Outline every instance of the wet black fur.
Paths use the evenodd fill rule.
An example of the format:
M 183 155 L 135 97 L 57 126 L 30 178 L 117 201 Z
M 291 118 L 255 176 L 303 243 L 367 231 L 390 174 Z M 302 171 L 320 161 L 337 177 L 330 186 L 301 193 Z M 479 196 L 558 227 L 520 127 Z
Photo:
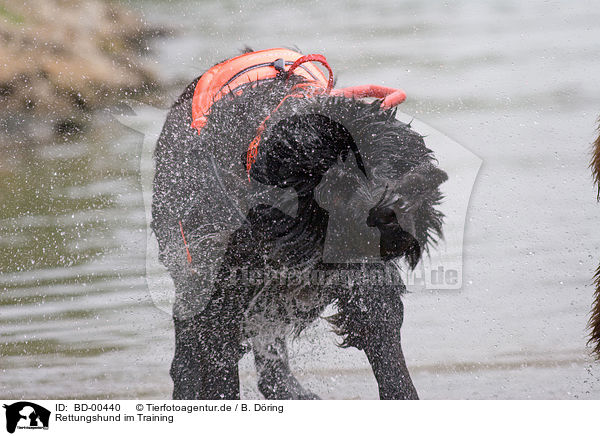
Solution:
M 225 97 L 213 105 L 208 123 L 199 135 L 191 126 L 191 102 L 197 79 L 186 88 L 169 112 L 155 151 L 156 167 L 153 202 L 153 228 L 159 242 L 161 260 L 168 267 L 180 296 L 206 291 L 199 278 L 206 264 L 201 262 L 204 245 L 203 234 L 228 234 L 223 257 L 211 261 L 219 266 L 207 304 L 200 311 L 174 316 L 176 349 L 171 371 L 174 383 L 174 398 L 239 398 L 238 361 L 246 351 L 245 341 L 252 340 L 259 377 L 259 388 L 265 397 L 284 399 L 317 397 L 300 386 L 288 367 L 284 330 L 270 333 L 271 326 L 288 326 L 297 334 L 319 317 L 326 306 L 335 302 L 339 312 L 328 319 L 343 338 L 343 345 L 364 349 L 378 381 L 381 399 L 417 399 L 417 394 L 408 373 L 400 345 L 403 309 L 400 297 L 405 288 L 400 280 L 375 286 L 334 280 L 295 286 L 254 284 L 237 280 L 241 271 L 256 270 L 277 273 L 290 269 L 332 277 L 340 270 L 362 272 L 389 271 L 392 260 L 405 256 L 413 269 L 426 247 L 442 236 L 442 214 L 435 209 L 442 197 L 438 187 L 447 178 L 444 172 L 436 168 L 432 152 L 425 147 L 422 137 L 394 118 L 394 111 L 380 111 L 378 102 L 370 104 L 339 97 L 289 98 L 276 112 L 272 112 L 295 82 L 278 79 L 245 90 L 242 95 Z M 347 193 L 349 201 L 369 205 L 367 224 L 380 233 L 380 263 L 337 265 L 322 260 L 330 215 L 322 206 L 332 192 L 323 188 L 326 179 L 347 178 L 333 187 L 353 186 L 365 194 Z M 251 188 L 259 183 L 258 191 L 274 187 L 294 191 L 297 202 L 296 213 L 259 200 L 263 197 Z M 245 153 L 261 121 L 270 116 L 248 184 L 245 171 Z M 340 162 L 363 159 L 367 176 L 348 173 Z M 190 241 L 193 265 L 186 264 L 179 225 L 180 220 Z M 400 225 L 402 214 L 410 214 L 415 229 L 408 231 Z M 224 177 L 206 177 L 215 173 L 215 161 Z M 401 199 L 390 198 L 393 193 L 401 193 Z M 226 232 L 231 221 L 236 225 Z
M 600 359 L 600 265 L 596 271 L 594 277 L 594 285 L 595 289 L 594 296 L 594 301 L 592 306 L 592 310 L 588 326 L 590 333 L 588 345 L 592 346 L 592 349 L 597 359 Z M 595 184 L 598 186 L 598 200 L 600 200 L 600 134 L 599 134 L 593 145 L 592 159 L 590 166 Z

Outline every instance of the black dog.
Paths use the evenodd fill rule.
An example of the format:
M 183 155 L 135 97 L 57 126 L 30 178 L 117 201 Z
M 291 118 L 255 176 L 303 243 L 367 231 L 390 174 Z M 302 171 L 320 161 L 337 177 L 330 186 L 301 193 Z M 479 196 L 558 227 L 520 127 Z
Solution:
M 190 84 L 172 107 L 157 145 L 153 205 L 153 228 L 159 241 L 161 260 L 168 267 L 177 290 L 174 312 L 176 348 L 171 371 L 175 399 L 239 399 L 238 362 L 251 343 L 259 376 L 259 389 L 268 399 L 312 399 L 318 397 L 302 388 L 291 372 L 287 360 L 286 335 L 297 334 L 321 315 L 326 306 L 335 303 L 339 312 L 328 319 L 344 339 L 342 346 L 352 346 L 364 350 L 376 376 L 381 399 L 418 399 L 399 344 L 403 314 L 401 295 L 406 288 L 398 276 L 397 260 L 404 257 L 413 269 L 427 246 L 441 236 L 442 214 L 434 208 L 442 199 L 439 186 L 448 176 L 434 165 L 433 153 L 426 148 L 421 136 L 395 118 L 395 110 L 382 110 L 380 101 L 370 103 L 326 92 L 313 92 L 306 77 L 285 71 L 285 58 L 267 64 L 277 73 L 275 77 L 250 81 L 213 100 L 200 132 L 190 127 L 195 121 L 192 108 L 200 77 Z

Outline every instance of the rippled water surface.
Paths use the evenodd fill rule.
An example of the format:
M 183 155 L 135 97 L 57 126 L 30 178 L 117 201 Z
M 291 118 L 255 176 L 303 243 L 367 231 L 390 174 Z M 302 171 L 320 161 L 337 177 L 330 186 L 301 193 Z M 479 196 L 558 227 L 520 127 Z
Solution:
M 148 21 L 174 27 L 174 36 L 154 42 L 152 62 L 166 81 L 173 84 L 171 96 L 216 61 L 235 55 L 246 43 L 255 49 L 297 45 L 303 52 L 324 52 L 338 76 L 338 85 L 377 83 L 405 88 L 409 97 L 401 110 L 444 133 L 484 160 L 472 195 L 465 230 L 464 287 L 457 291 L 415 291 L 405 298 L 404 352 L 422 398 L 600 398 L 600 369 L 591 360 L 585 345 L 585 325 L 592 297 L 591 273 L 600 259 L 599 211 L 587 166 L 596 117 L 600 114 L 600 10 L 593 1 L 552 2 L 463 1 L 450 4 L 422 1 L 341 2 L 234 2 L 134 1 L 129 5 L 142 11 Z M 4 398 L 168 398 L 171 388 L 168 369 L 172 353 L 173 332 L 169 314 L 155 306 L 146 282 L 146 219 L 142 189 L 143 134 L 161 128 L 161 112 L 140 109 L 135 130 L 104 114 L 99 114 L 99 127 L 73 143 L 0 151 L 0 395 Z M 293 364 L 301 379 L 324 398 L 376 398 L 377 388 L 365 357 L 358 351 L 337 349 L 327 326 L 321 323 L 292 344 Z M 251 360 L 242 361 L 243 397 L 257 396 Z

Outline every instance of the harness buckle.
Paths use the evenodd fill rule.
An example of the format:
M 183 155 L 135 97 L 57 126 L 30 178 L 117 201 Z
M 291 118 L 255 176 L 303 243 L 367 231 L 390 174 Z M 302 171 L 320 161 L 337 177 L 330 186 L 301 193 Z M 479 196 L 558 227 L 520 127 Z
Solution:
M 273 67 L 280 73 L 285 73 L 285 62 L 283 58 L 279 58 L 272 62 Z

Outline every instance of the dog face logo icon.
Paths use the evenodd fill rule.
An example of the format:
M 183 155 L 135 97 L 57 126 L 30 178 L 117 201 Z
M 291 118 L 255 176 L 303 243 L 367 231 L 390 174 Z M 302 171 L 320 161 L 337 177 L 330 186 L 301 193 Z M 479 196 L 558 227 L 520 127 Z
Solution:
M 23 402 L 17 402 L 10 405 L 2 405 L 6 410 L 6 428 L 9 433 L 14 433 L 16 429 L 48 429 L 50 416 L 51 412 L 45 408 L 34 403 L 22 401 Z

